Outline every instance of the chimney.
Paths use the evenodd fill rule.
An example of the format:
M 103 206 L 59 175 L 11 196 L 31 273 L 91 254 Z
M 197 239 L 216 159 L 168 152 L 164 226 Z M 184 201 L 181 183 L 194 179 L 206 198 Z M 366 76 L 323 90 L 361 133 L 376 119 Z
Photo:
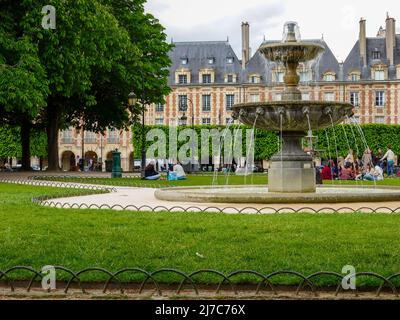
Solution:
M 250 27 L 248 22 L 243 22 L 242 25 L 242 68 L 245 69 L 246 65 L 248 62 L 250 58 Z
M 362 18 L 361 19 L 359 23 L 360 24 L 359 41 L 359 46 L 360 56 L 362 60 L 363 67 L 366 67 L 367 65 L 367 54 L 366 35 L 366 20 Z
M 396 46 L 396 32 L 395 19 L 389 17 L 389 14 L 387 14 L 386 25 L 386 33 L 385 38 L 386 36 L 386 46 L 387 58 L 389 62 L 389 65 L 392 66 L 394 65 L 394 50 Z

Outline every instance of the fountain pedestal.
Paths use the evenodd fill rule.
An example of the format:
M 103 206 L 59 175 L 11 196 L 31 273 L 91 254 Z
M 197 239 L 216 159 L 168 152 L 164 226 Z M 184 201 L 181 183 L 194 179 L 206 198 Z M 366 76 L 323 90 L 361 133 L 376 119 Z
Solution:
M 313 193 L 316 191 L 315 170 L 312 157 L 304 152 L 301 147 L 301 139 L 305 136 L 304 132 L 284 132 L 283 135 L 282 151 L 272 157 L 270 168 L 268 172 L 269 182 L 269 192 L 290 193 Z

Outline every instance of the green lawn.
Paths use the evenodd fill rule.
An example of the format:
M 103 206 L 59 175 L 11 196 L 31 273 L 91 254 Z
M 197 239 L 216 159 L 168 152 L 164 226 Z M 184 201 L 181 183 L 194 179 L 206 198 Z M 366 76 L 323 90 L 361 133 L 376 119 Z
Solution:
M 266 174 L 254 174 L 246 177 L 242 176 L 236 176 L 234 173 L 229 175 L 228 177 L 221 173 L 219 173 L 217 177 L 214 178 L 212 174 L 204 175 L 188 175 L 188 179 L 183 181 L 174 181 L 158 180 L 156 181 L 142 180 L 136 177 L 122 178 L 104 178 L 72 176 L 59 176 L 49 177 L 43 176 L 42 178 L 38 177 L 37 179 L 50 180 L 66 182 L 74 182 L 103 185 L 124 186 L 164 187 L 172 186 L 200 186 L 221 185 L 241 185 L 245 184 L 266 185 L 268 184 L 268 178 Z M 390 178 L 383 181 L 379 181 L 375 183 L 370 181 L 333 181 L 325 180 L 323 185 L 346 185 L 369 186 L 379 185 L 396 186 L 400 186 L 400 178 Z
M 400 271 L 400 215 L 342 214 L 235 215 L 202 213 L 191 214 L 177 213 L 148 213 L 89 210 L 76 210 L 45 208 L 31 203 L 31 198 L 41 195 L 65 195 L 66 190 L 53 188 L 0 184 L 0 269 L 4 270 L 14 265 L 25 265 L 39 268 L 44 265 L 63 265 L 74 270 L 92 266 L 103 267 L 114 271 L 124 267 L 139 267 L 151 271 L 160 268 L 176 268 L 188 272 L 204 268 L 213 268 L 225 272 L 241 269 L 253 269 L 266 274 L 281 269 L 291 269 L 307 274 L 322 270 L 341 272 L 343 265 L 354 265 L 358 271 L 373 271 L 387 276 Z M 281 283 L 297 283 L 297 279 L 290 277 L 275 279 Z M 104 279 L 99 273 L 87 275 L 87 281 Z M 160 275 L 162 281 L 178 281 L 177 277 Z M 333 278 L 323 278 L 320 284 L 334 284 Z M 22 278 L 28 274 L 14 274 L 14 277 Z M 362 278 L 369 284 L 377 284 L 366 278 Z M 202 280 L 217 281 L 216 277 Z M 240 280 L 257 280 L 254 278 L 243 278 Z M 76 193 L 81 191 L 68 191 Z
M 65 176 L 43 177 L 38 179 L 68 182 L 75 182 L 93 184 L 124 186 L 147 186 L 149 187 L 154 186 L 158 187 L 177 186 L 198 186 L 203 185 L 207 186 L 215 184 L 216 185 L 223 185 L 227 184 L 232 185 L 253 184 L 262 185 L 266 185 L 268 180 L 266 174 L 256 174 L 245 177 L 232 174 L 228 176 L 221 174 L 214 178 L 212 174 L 206 175 L 188 175 L 188 180 L 176 181 L 158 180 L 154 181 L 146 180 L 142 180 L 136 177 L 122 178 L 100 178 Z

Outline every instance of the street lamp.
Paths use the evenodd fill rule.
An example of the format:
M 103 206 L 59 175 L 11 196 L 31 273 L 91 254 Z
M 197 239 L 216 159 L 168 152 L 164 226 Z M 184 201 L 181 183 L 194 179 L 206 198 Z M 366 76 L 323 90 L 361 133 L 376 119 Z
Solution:
M 188 98 L 186 99 L 189 103 L 190 101 L 191 111 L 191 122 L 192 128 L 194 131 L 194 124 L 195 126 L 194 119 L 194 105 L 192 100 Z M 182 124 L 185 125 L 187 124 L 187 120 L 188 118 L 184 112 L 181 118 L 180 119 Z M 190 172 L 193 172 L 194 170 L 194 164 L 192 160 L 190 163 Z
M 144 85 L 143 83 L 144 79 L 142 79 L 142 94 L 141 101 L 140 101 L 142 105 L 142 130 L 141 135 L 142 135 L 141 156 L 141 178 L 143 179 L 145 176 L 146 156 L 145 139 L 145 116 L 144 95 Z M 128 103 L 130 106 L 134 106 L 138 101 L 138 99 L 134 92 L 131 92 L 128 97 Z

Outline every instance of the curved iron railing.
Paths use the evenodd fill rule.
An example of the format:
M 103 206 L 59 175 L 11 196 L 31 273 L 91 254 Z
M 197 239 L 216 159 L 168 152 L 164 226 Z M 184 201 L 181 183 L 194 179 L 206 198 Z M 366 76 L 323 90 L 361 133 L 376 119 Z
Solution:
M 104 268 L 94 267 L 85 268 L 76 272 L 63 266 L 54 266 L 53 268 L 70 276 L 64 283 L 63 291 L 67 295 L 74 283 L 82 293 L 88 293 L 88 289 L 84 285 L 88 286 L 91 282 L 84 282 L 81 276 L 93 273 L 102 273 L 105 277 L 102 288 L 103 294 L 110 290 L 110 284 L 113 283 L 123 295 L 126 286 L 134 284 L 138 285 L 138 295 L 142 294 L 149 281 L 156 294 L 162 295 L 162 285 L 166 283 L 156 278 L 161 274 L 174 274 L 182 279 L 173 283 L 168 283 L 169 291 L 174 290 L 176 295 L 180 295 L 185 289 L 190 291 L 199 296 L 207 282 L 195 280 L 202 275 L 212 275 L 220 279 L 219 282 L 215 282 L 215 295 L 220 294 L 224 285 L 223 291 L 228 291 L 237 296 L 241 290 L 242 283 L 234 283 L 235 278 L 245 275 L 253 277 L 256 281 L 245 283 L 246 292 L 257 295 L 262 291 L 278 295 L 280 291 L 285 294 L 290 290 L 294 295 L 298 295 L 307 288 L 316 298 L 321 291 L 327 292 L 327 287 L 319 287 L 314 280 L 324 277 L 331 277 L 337 279 L 335 286 L 337 290 L 328 290 L 336 296 L 343 292 L 342 283 L 345 276 L 336 272 L 322 271 L 307 275 L 291 270 L 279 270 L 269 274 L 265 274 L 252 270 L 237 270 L 228 274 L 214 269 L 202 269 L 189 273 L 177 269 L 169 268 L 160 269 L 150 272 L 140 268 L 125 268 L 112 272 Z M 5 270 L 0 270 L 0 279 L 3 288 L 7 288 L 14 293 L 17 287 L 14 282 L 18 282 L 18 289 L 23 281 L 16 281 L 10 277 L 13 273 L 22 271 L 30 275 L 27 286 L 21 288 L 29 293 L 36 283 L 40 283 L 44 276 L 41 271 L 27 266 L 15 266 Z M 346 275 L 346 281 L 352 278 L 367 277 L 379 280 L 380 285 L 372 287 L 375 296 L 379 297 L 385 287 L 393 297 L 399 297 L 398 288 L 392 281 L 400 276 L 400 272 L 386 277 L 373 272 L 358 272 L 351 275 Z M 298 283 L 290 286 L 282 286 L 273 279 L 279 276 L 290 276 L 298 279 Z M 125 274 L 137 274 L 143 276 L 143 280 L 134 282 L 125 281 L 120 277 Z M 360 292 L 357 288 L 349 291 L 356 295 Z M 255 285 L 254 291 L 248 288 Z M 208 284 L 208 288 L 212 285 Z

